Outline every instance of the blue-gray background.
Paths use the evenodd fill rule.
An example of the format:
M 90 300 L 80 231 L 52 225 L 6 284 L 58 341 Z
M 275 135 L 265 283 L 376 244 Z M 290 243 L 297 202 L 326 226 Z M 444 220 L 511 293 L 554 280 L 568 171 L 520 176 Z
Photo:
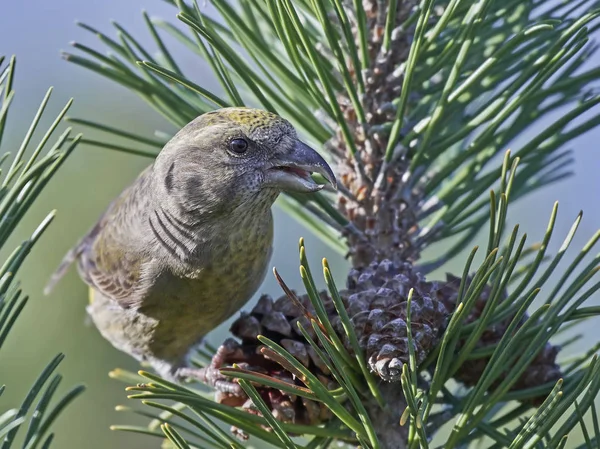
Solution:
M 9 387 L 0 401 L 0 411 L 16 405 L 40 371 L 56 352 L 64 352 L 67 356 L 60 369 L 64 375 L 63 388 L 82 380 L 89 388 L 59 420 L 56 427 L 56 448 L 160 447 L 158 440 L 108 430 L 109 424 L 134 422 L 135 418 L 114 412 L 115 405 L 126 402 L 122 384 L 107 377 L 107 372 L 116 367 L 134 370 L 138 367 L 131 359 L 111 348 L 85 320 L 84 307 L 87 300 L 87 291 L 74 272 L 70 272 L 51 297 L 43 297 L 40 290 L 63 254 L 95 220 L 107 204 L 150 161 L 141 158 L 88 147 L 80 146 L 49 185 L 13 237 L 5 252 L 27 236 L 50 210 L 58 209 L 58 216 L 20 272 L 24 288 L 31 296 L 31 300 L 0 356 L 0 383 Z M 69 50 L 69 41 L 76 40 L 101 49 L 95 37 L 73 24 L 76 18 L 112 35 L 110 20 L 115 19 L 150 48 L 154 48 L 141 15 L 142 7 L 152 14 L 175 20 L 175 9 L 158 0 L 105 0 L 101 2 L 82 2 L 74 0 L 11 2 L 3 0 L 0 18 L 0 54 L 17 56 L 16 96 L 2 150 L 14 152 L 48 86 L 55 87 L 46 122 L 73 96 L 75 103 L 69 114 L 129 129 L 143 135 L 151 135 L 156 129 L 171 132 L 175 130 L 135 95 L 97 75 L 65 62 L 59 55 L 60 49 Z M 579 210 L 585 209 L 584 220 L 573 246 L 580 248 L 600 225 L 599 195 L 600 191 L 600 153 L 598 149 L 600 130 L 595 130 L 573 142 L 572 147 L 576 149 L 575 176 L 511 206 L 510 222 L 523 224 L 533 242 L 542 235 L 553 201 L 558 200 L 560 205 L 556 236 L 550 249 L 556 250 Z M 312 262 L 317 265 L 321 257 L 329 257 L 341 285 L 346 266 L 343 259 L 277 209 L 275 254 L 272 262 L 293 287 L 300 288 L 296 259 L 297 239 L 302 236 L 306 237 Z M 175 50 L 188 75 L 199 84 L 212 87 L 212 79 L 204 63 L 188 52 Z M 268 275 L 260 291 L 279 296 L 280 290 Z M 212 342 L 219 343 L 227 328 L 225 323 L 211 337 Z M 599 334 L 588 324 L 584 329 L 589 338 L 597 339 Z M 459 272 L 458 260 L 451 269 Z

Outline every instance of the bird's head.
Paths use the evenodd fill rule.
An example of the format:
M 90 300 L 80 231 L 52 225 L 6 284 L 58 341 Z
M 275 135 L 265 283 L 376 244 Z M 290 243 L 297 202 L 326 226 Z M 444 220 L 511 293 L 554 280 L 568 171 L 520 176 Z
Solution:
M 316 183 L 311 177 L 311 173 L 319 173 L 335 187 L 336 181 L 332 170 L 323 158 L 313 149 L 298 139 L 295 129 L 288 121 L 275 114 L 261 110 L 248 108 L 224 108 L 203 114 L 181 129 L 167 144 L 158 156 L 154 167 L 155 177 L 163 194 L 173 196 L 187 208 L 202 207 L 211 210 L 236 207 L 249 202 L 272 202 L 281 191 L 308 193 L 320 190 L 323 186 Z

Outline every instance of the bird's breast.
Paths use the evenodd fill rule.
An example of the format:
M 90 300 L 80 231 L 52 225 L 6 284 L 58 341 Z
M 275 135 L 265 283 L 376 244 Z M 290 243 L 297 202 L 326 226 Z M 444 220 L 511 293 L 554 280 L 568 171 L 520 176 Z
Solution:
M 238 311 L 254 294 L 260 286 L 265 276 L 271 254 L 273 235 L 272 219 L 270 214 L 263 220 L 249 220 L 245 224 L 222 234 L 219 238 L 211 241 L 210 257 L 199 256 L 195 261 L 179 262 L 170 269 L 162 270 L 139 310 L 143 314 L 155 320 L 157 325 L 153 337 L 153 353 L 183 353 L 210 331 Z
M 213 243 L 213 251 L 209 264 L 201 269 L 197 276 L 198 281 L 208 289 L 213 291 L 223 301 L 222 308 L 227 317 L 239 309 L 258 289 L 264 278 L 271 255 L 273 239 L 273 224 L 270 212 L 261 220 L 256 217 L 249 217 L 238 226 L 231 228 Z

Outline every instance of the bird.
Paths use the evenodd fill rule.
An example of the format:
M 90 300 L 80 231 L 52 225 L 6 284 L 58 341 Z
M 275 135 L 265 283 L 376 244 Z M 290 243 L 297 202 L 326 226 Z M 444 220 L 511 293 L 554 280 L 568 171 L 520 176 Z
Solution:
M 67 253 L 45 288 L 47 295 L 75 261 L 82 281 L 89 285 L 90 300 L 86 310 L 103 337 L 118 349 L 149 365 L 166 380 L 179 381 L 194 378 L 210 385 L 226 385 L 215 364 L 202 368 L 192 367 L 189 360 L 192 350 L 201 343 L 206 334 L 237 312 L 257 291 L 265 277 L 273 246 L 273 220 L 271 208 L 280 192 L 314 193 L 325 186 L 314 181 L 310 174 L 319 173 L 335 189 L 337 184 L 331 168 L 319 153 L 302 141 L 289 121 L 272 112 L 252 108 L 228 107 L 204 113 L 186 125 L 168 141 L 151 164 L 111 203 L 88 233 Z

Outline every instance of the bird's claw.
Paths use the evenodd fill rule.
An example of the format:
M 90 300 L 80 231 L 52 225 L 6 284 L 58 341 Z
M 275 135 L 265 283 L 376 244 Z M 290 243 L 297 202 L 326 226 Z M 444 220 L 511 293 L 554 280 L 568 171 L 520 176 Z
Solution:
M 188 379 L 195 379 L 220 392 L 235 395 L 243 395 L 244 393 L 240 385 L 221 373 L 219 369 L 209 366 L 202 368 L 180 368 L 177 372 L 177 377 Z
M 216 351 L 209 365 L 203 368 L 197 368 L 185 367 L 177 369 L 177 376 L 183 378 L 190 378 L 195 379 L 220 392 L 237 396 L 243 396 L 244 392 L 240 385 L 221 373 L 219 369 L 231 359 L 239 358 L 243 356 L 239 345 L 234 339 L 228 338 Z

